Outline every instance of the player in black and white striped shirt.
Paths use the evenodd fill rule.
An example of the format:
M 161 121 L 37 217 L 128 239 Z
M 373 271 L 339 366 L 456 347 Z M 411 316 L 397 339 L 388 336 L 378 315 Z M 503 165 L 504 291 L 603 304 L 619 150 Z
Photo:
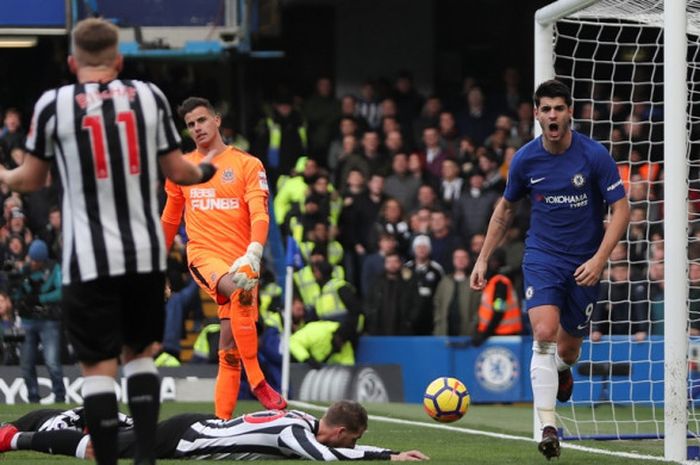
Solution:
M 117 405 L 114 380 L 118 368 L 117 357 L 121 355 L 131 408 L 138 436 L 136 461 L 140 464 L 154 463 L 153 445 L 159 406 L 159 379 L 151 356 L 153 343 L 162 340 L 164 313 L 163 305 L 165 260 L 166 254 L 157 203 L 158 167 L 174 182 L 191 185 L 213 177 L 214 169 L 209 162 L 196 166 L 183 160 L 169 105 L 160 90 L 151 83 L 118 79 L 124 61 L 118 51 L 118 29 L 102 19 L 91 18 L 78 23 L 72 33 L 73 51 L 67 62 L 79 83 L 44 92 L 36 105 L 26 146 L 29 153 L 22 165 L 13 170 L 0 169 L 0 181 L 16 191 L 25 192 L 41 188 L 46 182 L 51 163 L 56 162 L 62 181 L 63 255 L 63 307 L 67 331 L 85 376 L 82 392 L 86 408 L 87 422 L 95 444 L 97 462 L 101 465 L 116 465 Z
M 340 401 L 331 405 L 320 420 L 302 411 L 264 411 L 225 420 L 202 414 L 181 414 L 159 423 L 155 446 L 158 458 L 209 460 L 247 460 L 302 459 L 320 461 L 365 460 L 419 461 L 429 459 L 419 451 L 398 452 L 371 446 L 356 445 L 357 441 L 367 428 L 367 412 L 358 402 Z M 33 450 L 49 453 L 91 458 L 89 437 L 77 431 L 44 431 L 36 433 L 8 432 L 6 425 L 0 429 L 0 452 L 11 450 Z M 134 431 L 127 427 L 119 434 L 119 454 L 121 458 L 133 457 Z

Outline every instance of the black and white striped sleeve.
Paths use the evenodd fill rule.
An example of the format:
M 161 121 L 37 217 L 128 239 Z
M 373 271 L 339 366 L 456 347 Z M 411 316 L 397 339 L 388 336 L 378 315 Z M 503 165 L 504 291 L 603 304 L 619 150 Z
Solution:
M 149 87 L 153 94 L 158 113 L 157 124 L 157 149 L 159 155 L 164 155 L 178 149 L 181 140 L 174 122 L 171 108 L 165 96 L 159 88 L 154 83 L 148 83 Z
M 54 138 L 56 130 L 56 101 L 57 91 L 54 89 L 45 92 L 40 98 L 35 105 L 30 127 L 25 143 L 25 149 L 40 159 L 47 160 L 54 157 Z
M 375 449 L 371 450 L 364 448 L 336 448 L 328 447 L 318 442 L 313 433 L 307 429 L 298 425 L 294 425 L 287 428 L 281 432 L 278 441 L 279 448 L 286 456 L 318 461 L 374 460 L 390 460 L 391 451 Z

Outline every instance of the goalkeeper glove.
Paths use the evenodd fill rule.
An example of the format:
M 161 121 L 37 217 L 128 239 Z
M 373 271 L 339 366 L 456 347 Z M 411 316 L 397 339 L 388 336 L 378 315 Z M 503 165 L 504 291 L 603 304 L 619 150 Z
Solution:
M 234 284 L 239 288 L 249 291 L 253 289 L 258 284 L 260 268 L 260 263 L 263 251 L 263 245 L 257 242 L 252 242 L 248 247 L 245 254 L 234 261 L 229 271 L 232 277 Z

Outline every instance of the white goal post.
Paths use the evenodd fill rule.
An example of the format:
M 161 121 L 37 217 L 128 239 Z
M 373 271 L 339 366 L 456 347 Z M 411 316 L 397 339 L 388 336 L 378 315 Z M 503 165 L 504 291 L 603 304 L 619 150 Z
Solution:
M 648 288 L 661 282 L 663 337 L 659 336 L 659 351 L 649 350 L 647 362 L 663 364 L 663 377 L 659 380 L 650 379 L 648 390 L 662 390 L 663 398 L 658 401 L 649 393 L 649 422 L 657 437 L 664 437 L 664 459 L 678 461 L 686 460 L 687 435 L 698 437 L 697 418 L 689 433 L 689 405 L 694 416 L 693 398 L 689 404 L 689 361 L 688 357 L 689 303 L 688 256 L 689 226 L 700 224 L 688 207 L 689 194 L 696 186 L 689 182 L 689 170 L 698 167 L 697 155 L 698 109 L 700 98 L 695 87 L 700 78 L 694 74 L 700 67 L 698 54 L 700 29 L 700 0 L 559 0 L 537 11 L 535 18 L 535 85 L 556 77 L 573 87 L 575 118 L 578 104 L 587 106 L 589 120 L 582 122 L 594 138 L 608 127 L 611 132 L 603 143 L 613 147 L 626 143 L 638 158 L 624 158 L 630 173 L 641 165 L 662 166 L 663 178 L 643 180 L 646 187 L 658 191 L 661 198 L 646 197 L 646 204 L 663 212 L 657 229 L 663 231 L 663 277 L 657 282 L 649 277 L 643 284 Z M 620 103 L 629 104 L 633 111 L 643 107 L 649 110 L 632 116 L 625 122 L 596 114 L 599 107 L 613 108 L 621 88 L 629 92 L 629 100 Z M 619 386 L 630 386 L 630 400 L 625 406 L 629 414 L 628 425 L 633 433 L 639 431 L 632 390 L 644 383 L 629 378 Z M 619 140 L 615 127 L 626 123 L 633 128 L 637 125 L 649 131 L 648 140 L 630 136 L 629 140 Z M 583 417 L 575 409 L 589 408 L 592 412 L 589 416 L 595 423 L 599 405 L 588 400 L 588 405 L 573 403 L 571 419 L 576 424 Z M 623 426 L 615 424 L 611 438 L 628 438 Z M 616 388 L 611 376 L 604 376 L 607 390 Z M 631 75 L 625 83 L 616 82 L 625 71 Z M 653 301 L 647 294 L 646 307 L 651 316 Z M 626 371 L 631 372 L 637 362 L 630 357 Z M 616 423 L 617 413 L 613 404 L 610 415 Z M 651 250 L 650 238 L 647 234 L 645 250 Z M 663 361 L 653 359 L 655 354 L 663 353 Z M 633 264 L 632 255 L 628 250 L 626 261 Z M 614 358 L 599 361 L 614 365 Z M 644 144 L 644 149 L 635 149 L 635 143 Z M 650 329 L 654 321 L 650 315 L 647 323 Z M 588 358 L 590 368 L 598 361 Z M 648 345 L 653 347 L 651 328 Z M 535 420 L 535 438 L 540 433 Z M 617 342 L 608 342 L 611 347 Z

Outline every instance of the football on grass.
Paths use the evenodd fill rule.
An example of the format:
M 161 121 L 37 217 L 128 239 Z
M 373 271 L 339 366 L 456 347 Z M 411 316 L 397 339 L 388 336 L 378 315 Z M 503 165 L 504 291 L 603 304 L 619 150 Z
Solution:
M 426 389 L 423 400 L 424 408 L 428 415 L 435 420 L 440 422 L 447 423 L 455 421 L 461 418 L 467 412 L 470 402 L 470 395 L 465 385 L 457 379 L 452 377 L 440 377 L 431 382 Z

